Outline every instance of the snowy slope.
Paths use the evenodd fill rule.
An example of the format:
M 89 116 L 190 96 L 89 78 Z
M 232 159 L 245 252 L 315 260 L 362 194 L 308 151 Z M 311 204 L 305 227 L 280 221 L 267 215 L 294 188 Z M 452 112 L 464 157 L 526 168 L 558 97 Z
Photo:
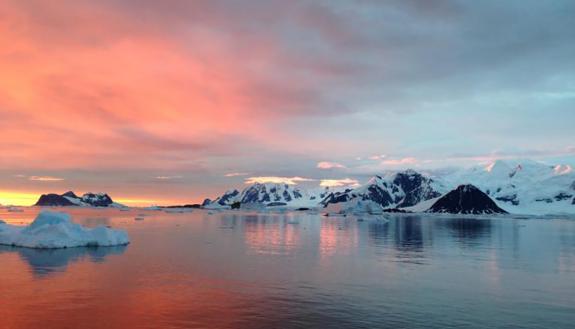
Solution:
M 437 198 L 447 191 L 444 185 L 439 181 L 426 175 L 417 172 L 413 170 L 400 171 L 402 172 L 391 173 L 384 176 L 376 176 L 372 178 L 365 184 L 355 189 L 328 195 L 322 202 L 328 211 L 331 209 L 341 210 L 342 209 L 355 212 L 374 212 L 374 204 L 379 206 L 381 211 L 386 208 L 411 207 L 427 200 Z M 337 207 L 331 206 L 334 204 L 341 204 Z
M 477 166 L 469 169 L 465 169 L 443 177 L 444 183 L 452 188 L 460 184 L 473 184 L 494 199 L 499 206 L 513 213 L 536 214 L 571 213 L 575 213 L 575 208 L 572 203 L 575 196 L 575 174 L 570 166 L 562 165 L 550 165 L 529 160 L 515 161 L 506 161 L 498 160 L 485 166 Z
M 333 190 L 329 188 L 301 189 L 300 187 L 286 184 L 264 183 L 256 183 L 246 187 L 243 191 L 233 190 L 228 191 L 221 196 L 210 202 L 204 205 L 205 208 L 210 209 L 230 208 L 233 203 L 240 202 L 243 208 L 276 207 L 286 207 L 290 208 L 309 207 L 317 207 L 319 202 Z

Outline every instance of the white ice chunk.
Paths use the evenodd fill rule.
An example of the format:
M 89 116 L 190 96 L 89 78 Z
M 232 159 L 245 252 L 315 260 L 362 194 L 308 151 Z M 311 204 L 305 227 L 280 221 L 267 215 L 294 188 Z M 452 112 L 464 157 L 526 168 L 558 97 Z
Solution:
M 42 211 L 29 226 L 25 226 L 9 225 L 5 223 L 0 223 L 0 244 L 24 247 L 49 249 L 58 248 L 93 246 L 108 246 L 125 245 L 129 243 L 129 239 L 127 233 L 123 230 L 112 229 L 102 226 L 94 228 L 88 228 L 72 222 L 69 215 L 65 213 L 46 211 Z

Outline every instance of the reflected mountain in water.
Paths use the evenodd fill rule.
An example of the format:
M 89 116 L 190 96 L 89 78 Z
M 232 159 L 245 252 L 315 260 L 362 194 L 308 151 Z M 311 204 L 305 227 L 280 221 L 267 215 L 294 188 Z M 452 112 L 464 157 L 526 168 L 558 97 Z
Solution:
M 458 239 L 463 240 L 470 240 L 491 237 L 492 221 L 488 219 L 462 218 L 454 218 L 449 220 L 441 222 L 444 226 L 451 230 L 452 234 Z
M 29 265 L 35 277 L 40 278 L 46 277 L 57 273 L 67 271 L 68 265 L 79 261 L 88 260 L 98 264 L 104 262 L 109 255 L 119 255 L 123 254 L 127 246 L 102 247 L 86 247 L 55 249 L 37 249 L 6 246 L 0 246 L 0 253 L 7 252 L 15 252 L 19 254 L 20 258 Z

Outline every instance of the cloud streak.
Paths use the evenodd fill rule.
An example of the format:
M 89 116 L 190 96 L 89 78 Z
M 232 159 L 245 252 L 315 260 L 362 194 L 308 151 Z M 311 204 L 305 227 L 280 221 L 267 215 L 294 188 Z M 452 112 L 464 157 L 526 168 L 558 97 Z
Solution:
M 49 176 L 31 176 L 27 179 L 31 181 L 46 182 L 53 182 L 62 181 L 66 180 L 64 178 Z
M 327 170 L 334 169 L 344 169 L 347 167 L 339 163 L 335 162 L 321 161 L 320 163 L 319 161 L 316 167 L 319 169 Z
M 249 175 L 249 173 L 241 172 L 230 172 L 232 173 L 227 173 L 223 176 L 228 177 L 234 177 L 245 176 Z
M 344 179 L 327 179 L 321 180 L 320 185 L 320 186 L 325 187 L 356 187 L 360 185 L 359 181 L 355 179 L 346 178 Z
M 296 185 L 303 182 L 311 182 L 316 180 L 314 179 L 299 177 L 290 177 L 268 176 L 261 176 L 259 177 L 250 177 L 245 179 L 245 184 L 249 184 L 262 183 L 260 184 L 268 183 L 283 184 L 292 185 Z
M 184 176 L 177 175 L 173 175 L 171 176 L 156 176 L 155 179 L 162 180 L 176 180 L 184 178 L 182 177 Z

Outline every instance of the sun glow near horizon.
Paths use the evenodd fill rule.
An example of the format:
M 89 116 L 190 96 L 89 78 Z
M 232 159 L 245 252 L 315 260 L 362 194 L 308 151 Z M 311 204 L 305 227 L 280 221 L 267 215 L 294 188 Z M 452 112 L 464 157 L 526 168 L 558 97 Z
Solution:
M 37 192 L 31 192 L 9 191 L 2 190 L 0 193 L 0 205 L 5 206 L 33 206 L 38 200 L 41 195 L 47 193 Z M 167 199 L 153 199 L 133 197 L 119 197 L 121 198 L 114 199 L 114 201 L 127 206 L 136 207 L 143 207 L 155 205 L 168 205 L 185 204 L 194 203 L 190 201 Z
M 0 191 L 0 205 L 28 206 L 34 205 L 36 202 L 40 194 L 31 192 L 24 192 L 4 191 Z

